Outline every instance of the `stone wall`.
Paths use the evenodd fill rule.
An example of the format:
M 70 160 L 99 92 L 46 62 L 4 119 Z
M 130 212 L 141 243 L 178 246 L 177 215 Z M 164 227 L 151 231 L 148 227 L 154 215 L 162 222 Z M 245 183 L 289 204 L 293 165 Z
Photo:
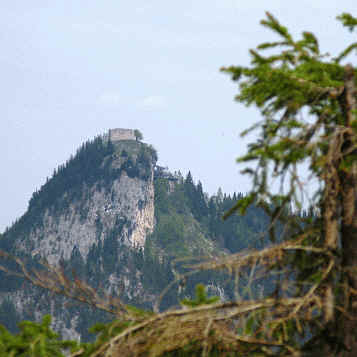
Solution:
M 130 140 L 136 140 L 135 136 L 134 131 L 133 129 L 127 129 L 117 128 L 115 129 L 110 129 L 109 132 L 109 137 L 111 141 Z

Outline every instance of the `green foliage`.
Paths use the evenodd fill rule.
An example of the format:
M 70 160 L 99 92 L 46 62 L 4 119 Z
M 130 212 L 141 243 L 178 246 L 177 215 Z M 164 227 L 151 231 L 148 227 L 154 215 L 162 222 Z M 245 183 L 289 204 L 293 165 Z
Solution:
M 205 287 L 203 284 L 199 284 L 197 285 L 196 286 L 196 294 L 195 299 L 189 300 L 191 299 L 185 299 L 181 300 L 181 304 L 184 306 L 191 307 L 191 308 L 203 305 L 207 305 L 217 303 L 220 299 L 220 298 L 216 296 L 212 297 L 208 297 L 206 291 Z
M 191 172 L 189 172 L 184 182 L 175 182 L 173 190 L 170 191 L 168 180 L 160 178 L 155 180 L 155 216 L 157 223 L 153 236 L 150 240 L 156 240 L 168 252 L 189 253 L 183 249 L 186 243 L 190 243 L 193 236 L 199 237 L 201 231 L 208 238 L 212 239 L 217 245 L 234 253 L 250 246 L 258 247 L 261 243 L 257 238 L 266 228 L 269 222 L 269 218 L 261 208 L 250 207 L 246 216 L 234 215 L 224 222 L 222 218 L 231 207 L 244 201 L 245 197 L 241 193 L 230 195 L 217 195 L 210 198 L 205 197 L 201 182 L 196 185 L 193 180 Z M 192 216 L 199 224 L 194 224 Z M 197 233 L 188 233 L 193 230 Z
M 205 199 L 203 191 L 201 182 L 198 182 L 197 187 L 194 183 L 190 170 L 185 180 L 184 184 L 184 188 L 186 195 L 188 204 L 192 213 L 197 220 L 200 221 L 207 215 L 208 211 L 207 203 Z
M 58 169 L 54 171 L 52 178 L 47 180 L 46 184 L 42 186 L 40 190 L 35 192 L 29 202 L 29 211 L 35 210 L 37 211 L 43 207 L 56 206 L 60 203 L 58 199 L 65 191 L 69 196 L 67 203 L 70 199 L 74 199 L 80 188 L 86 185 L 90 187 L 99 180 L 105 178 L 109 173 L 110 167 L 110 157 L 114 152 L 114 148 L 111 142 L 103 140 L 100 136 L 91 141 L 88 141 L 79 148 L 75 156 L 70 158 L 65 165 L 61 165 Z M 108 157 L 109 159 L 103 166 L 104 159 Z M 64 201 L 62 204 L 65 205 Z
M 70 350 L 72 351 L 80 349 L 78 343 L 73 341 L 61 341 L 58 335 L 52 331 L 50 327 L 51 321 L 50 315 L 45 315 L 42 320 L 42 323 L 37 323 L 28 321 L 24 321 L 19 324 L 20 333 L 13 335 L 0 325 L 0 357 L 64 357 L 63 350 Z
M 157 155 L 155 150 L 151 147 L 146 145 L 142 145 L 139 152 L 136 160 L 136 164 L 139 168 L 139 177 L 143 178 L 145 180 L 149 180 L 151 177 L 151 172 L 153 165 L 153 163 L 157 161 Z
M 248 153 L 239 159 L 239 163 L 249 163 L 253 161 L 257 163 L 257 169 L 246 168 L 243 173 L 252 176 L 254 187 L 251 193 L 235 205 L 228 215 L 237 209 L 243 214 L 247 207 L 257 201 L 274 202 L 278 197 L 271 192 L 268 181 L 269 177 L 290 177 L 286 173 L 293 170 L 289 186 L 291 190 L 278 199 L 285 204 L 290 201 L 297 208 L 302 207 L 297 193 L 300 175 L 296 171 L 299 163 L 304 163 L 311 159 L 309 168 L 312 174 L 319 175 L 321 171 L 321 160 L 324 153 L 324 142 L 313 143 L 306 145 L 314 135 L 317 129 L 314 125 L 309 125 L 302 116 L 296 115 L 304 108 L 308 108 L 311 115 L 318 117 L 322 114 L 336 117 L 335 121 L 342 123 L 341 113 L 336 112 L 336 96 L 329 94 L 330 88 L 343 87 L 344 75 L 344 68 L 335 62 L 325 62 L 319 48 L 317 39 L 312 33 L 304 32 L 301 40 L 295 41 L 290 34 L 285 26 L 281 25 L 271 14 L 267 13 L 267 19 L 262 21 L 262 25 L 266 26 L 281 37 L 281 41 L 259 45 L 257 50 L 264 50 L 269 48 L 284 47 L 282 52 L 265 57 L 256 51 L 251 51 L 252 57 L 252 67 L 233 66 L 221 69 L 225 72 L 231 74 L 233 80 L 239 82 L 240 93 L 236 96 L 236 100 L 249 106 L 255 104 L 260 110 L 265 120 L 253 126 L 241 135 L 245 135 L 256 129 L 261 128 L 259 141 L 249 145 Z M 338 17 L 345 25 L 354 28 L 356 19 L 346 13 Z M 336 58 L 345 57 L 352 48 L 350 46 Z M 275 119 L 274 115 L 280 115 L 280 119 Z
M 344 276 L 346 271 L 356 264 L 357 251 L 353 242 L 356 238 L 356 226 L 355 193 L 356 173 L 356 137 L 355 132 L 356 106 L 356 68 L 351 65 L 343 65 L 339 63 L 357 48 L 357 42 L 353 43 L 334 58 L 321 52 L 317 38 L 311 32 L 303 32 L 301 38 L 296 40 L 276 18 L 267 12 L 267 18 L 260 23 L 278 36 L 278 41 L 260 45 L 251 52 L 251 67 L 233 66 L 221 69 L 238 82 L 239 90 L 236 100 L 248 106 L 255 105 L 264 118 L 244 132 L 241 136 L 259 130 L 257 140 L 249 145 L 247 153 L 236 161 L 247 166 L 242 172 L 252 178 L 252 188 L 248 195 L 239 201 L 226 213 L 225 218 L 231 217 L 235 212 L 246 214 L 251 206 L 259 205 L 270 218 L 269 238 L 272 244 L 288 240 L 293 248 L 287 252 L 277 251 L 268 258 L 274 262 L 270 267 L 270 273 L 279 277 L 273 281 L 276 287 L 270 297 L 275 299 L 275 309 L 270 310 L 271 332 L 264 328 L 266 321 L 254 313 L 246 321 L 242 334 L 272 340 L 291 349 L 288 353 L 297 354 L 307 340 L 329 351 L 328 355 L 338 355 L 342 340 L 347 341 L 352 356 L 357 353 L 357 344 L 348 342 L 355 336 L 346 337 L 355 324 L 347 321 L 347 317 L 355 319 L 354 300 L 348 291 L 356 285 L 355 275 Z M 352 32 L 357 27 L 357 18 L 345 13 L 337 18 Z M 283 316 L 280 310 L 288 300 L 293 298 L 300 302 L 297 309 Z M 318 213 L 316 217 L 292 214 L 292 208 L 298 213 L 306 202 Z M 309 181 L 316 181 L 319 185 L 312 194 L 306 187 Z M 338 325 L 347 326 L 341 335 Z M 275 189 L 274 184 L 277 180 L 281 181 L 279 187 Z M 276 349 L 273 354 L 286 353 Z M 256 262 L 253 258 L 252 266 L 256 270 Z M 309 175 L 305 184 L 306 167 Z M 306 303 L 314 299 L 320 303 Z M 261 53 L 268 49 L 268 56 Z M 305 316 L 301 311 L 310 311 Z M 329 257 L 326 251 L 332 252 Z M 340 285 L 344 286 L 342 293 Z
M 171 215 L 162 215 L 159 221 L 155 230 L 157 239 L 161 246 L 166 247 L 170 250 L 175 250 L 184 248 L 182 244 L 184 240 L 185 228 L 184 218 L 180 215 L 176 213 L 171 213 Z
M 357 25 L 357 18 L 353 17 L 351 14 L 347 13 L 344 13 L 339 16 L 337 16 L 337 19 L 341 21 L 343 25 L 344 26 L 348 28 L 350 32 L 353 32 L 354 29 Z
M 18 314 L 14 305 L 11 301 L 11 300 L 7 298 L 3 300 L 3 301 L 0 305 L 0 321 L 7 321 L 7 326 L 8 330 L 12 333 L 18 332 L 18 330 L 17 323 L 21 321 L 21 318 L 19 314 Z
M 135 136 L 137 141 L 139 141 L 143 140 L 143 136 L 140 130 L 136 129 L 134 130 L 134 134 Z
M 168 214 L 171 209 L 170 207 L 169 196 L 169 183 L 167 180 L 163 179 L 156 179 L 154 182 L 155 196 L 155 200 L 154 204 L 155 210 L 155 218 L 158 219 L 159 214 Z
M 172 271 L 171 263 L 171 259 L 167 257 L 163 257 L 162 259 L 146 250 L 145 249 L 144 265 L 143 263 L 142 274 L 143 272 L 142 282 L 145 289 L 148 293 L 156 294 L 163 291 L 175 278 Z M 162 308 L 166 307 L 166 308 L 174 306 L 177 304 L 177 295 L 176 291 L 172 290 L 164 297 L 161 306 Z
M 127 321 L 114 320 L 108 323 L 97 323 L 92 326 L 88 331 L 92 334 L 97 335 L 95 341 L 91 343 L 82 343 L 80 347 L 83 352 L 79 355 L 82 357 L 89 357 L 96 351 L 106 342 L 111 338 L 117 335 L 124 330 L 133 324 Z
M 118 238 L 121 235 L 124 228 L 127 223 L 125 219 L 118 217 L 116 221 L 115 225 L 112 231 L 105 237 L 103 245 L 103 251 L 101 252 L 104 258 L 103 261 L 103 267 L 105 272 L 109 274 L 114 271 L 118 263 L 119 253 L 119 243 Z

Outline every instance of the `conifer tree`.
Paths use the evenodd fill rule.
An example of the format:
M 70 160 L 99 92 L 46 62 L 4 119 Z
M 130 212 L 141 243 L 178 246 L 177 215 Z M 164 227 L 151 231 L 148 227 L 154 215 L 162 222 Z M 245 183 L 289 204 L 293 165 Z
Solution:
M 19 324 L 20 332 L 15 335 L 10 334 L 4 326 L 0 325 L 0 356 L 3 357 L 26 357 L 64 357 L 64 350 L 72 349 L 72 352 L 79 349 L 79 344 L 74 341 L 64 341 L 60 340 L 59 335 L 52 331 L 50 327 L 51 321 L 50 315 L 45 315 L 42 320 L 42 323 L 38 323 L 27 321 L 23 321 Z
M 140 130 L 136 129 L 134 131 L 134 135 L 136 139 L 136 141 L 140 141 L 143 140 L 143 136 Z
M 357 356 L 357 145 L 357 114 L 356 67 L 344 60 L 357 48 L 357 42 L 350 45 L 334 58 L 320 52 L 318 40 L 311 32 L 302 32 L 302 39 L 296 40 L 282 24 L 268 12 L 267 17 L 261 24 L 276 33 L 281 39 L 272 43 L 263 43 L 255 50 L 250 51 L 252 58 L 251 67 L 235 66 L 222 69 L 240 84 L 236 100 L 247 105 L 256 105 L 264 119 L 242 134 L 244 135 L 252 130 L 260 130 L 258 140 L 250 144 L 247 154 L 238 160 L 242 163 L 256 162 L 256 170 L 248 166 L 243 172 L 252 177 L 253 185 L 250 193 L 235 206 L 226 216 L 237 210 L 243 213 L 250 204 L 258 203 L 270 214 L 273 223 L 279 220 L 285 224 L 285 234 L 279 239 L 289 241 L 290 249 L 275 252 L 275 268 L 293 288 L 285 292 L 283 284 L 279 285 L 274 293 L 277 310 L 293 298 L 301 301 L 288 313 L 275 320 L 273 331 L 285 330 L 281 339 L 297 351 L 301 346 L 301 340 L 310 341 L 303 347 L 310 353 L 327 356 Z M 299 220 L 288 213 L 290 207 L 301 209 L 309 196 L 307 186 L 312 179 L 319 184 L 309 204 L 318 215 L 312 219 Z M 352 32 L 357 26 L 357 19 L 348 14 L 343 14 L 337 19 Z M 274 192 L 272 182 L 278 178 L 282 180 L 281 188 Z M 302 164 L 308 165 L 309 176 L 304 183 Z M 277 241 L 272 224 L 271 239 Z M 270 49 L 268 56 L 263 56 L 261 50 Z M 293 335 L 297 332 L 301 332 L 300 340 Z M 283 50 L 272 54 L 277 47 Z
M 203 190 L 202 183 L 199 181 L 197 185 L 196 192 L 196 200 L 197 210 L 199 213 L 200 218 L 205 217 L 208 215 L 208 208 L 204 194 Z

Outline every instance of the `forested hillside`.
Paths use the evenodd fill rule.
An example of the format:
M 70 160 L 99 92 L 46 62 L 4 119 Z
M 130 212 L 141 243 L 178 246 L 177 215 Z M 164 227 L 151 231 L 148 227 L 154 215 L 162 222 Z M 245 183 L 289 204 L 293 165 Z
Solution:
M 259 247 L 262 243 L 268 220 L 262 209 L 251 207 L 245 217 L 234 215 L 224 222 L 222 218 L 225 212 L 243 197 L 243 193 L 223 194 L 220 188 L 216 195 L 210 196 L 205 192 L 201 182 L 195 182 L 190 171 L 184 178 L 179 172 L 171 173 L 166 169 L 156 165 L 157 153 L 151 146 L 135 141 L 125 141 L 111 142 L 99 136 L 81 146 L 73 157 L 55 170 L 52 176 L 31 198 L 27 212 L 5 231 L 0 240 L 0 249 L 19 257 L 26 262 L 28 268 L 42 269 L 40 262 L 51 257 L 53 264 L 60 266 L 66 276 L 83 280 L 95 289 L 105 291 L 137 307 L 151 309 L 162 291 L 187 271 L 183 262 L 193 262 L 238 252 L 249 247 Z M 53 297 L 41 288 L 35 288 L 28 282 L 0 271 L 0 320 L 10 331 L 15 332 L 17 323 L 24 319 L 36 320 L 45 313 L 54 314 L 56 329 L 67 336 L 76 332 L 84 341 L 93 338 L 87 331 L 94 322 L 108 321 L 112 318 L 110 314 L 71 304 L 63 297 Z M 209 293 L 224 298 L 232 297 L 233 287 L 221 273 L 197 273 L 187 279 L 184 286 L 174 283 L 162 299 L 159 306 L 161 310 L 180 305 L 179 301 L 187 296 L 193 296 L 196 284 L 202 282 L 209 286 Z M 133 246 L 130 238 L 143 222 L 144 217 L 151 214 L 149 208 L 152 199 L 154 229 L 147 231 L 144 246 Z M 5 267 L 18 271 L 18 267 L 11 259 L 6 261 Z M 54 304 L 44 303 L 49 297 Z M 22 300 L 28 301 L 24 306 Z M 93 240 L 88 241 L 90 234 Z

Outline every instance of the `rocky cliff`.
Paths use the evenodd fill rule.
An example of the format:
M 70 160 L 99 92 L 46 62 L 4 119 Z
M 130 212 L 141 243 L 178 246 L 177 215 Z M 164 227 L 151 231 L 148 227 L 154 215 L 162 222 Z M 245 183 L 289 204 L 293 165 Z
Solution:
M 156 153 L 153 148 L 143 143 L 131 140 L 112 141 L 99 137 L 83 145 L 74 156 L 65 165 L 61 166 L 39 191 L 35 192 L 30 202 L 28 210 L 24 216 L 5 232 L 1 247 L 25 259 L 45 259 L 50 264 L 55 266 L 62 265 L 75 270 L 83 279 L 90 280 L 97 287 L 100 281 L 106 292 L 120 291 L 121 298 L 129 302 L 140 294 L 141 304 L 150 303 L 153 297 L 143 291 L 140 269 L 133 263 L 133 259 L 142 259 L 146 239 L 154 230 L 154 169 L 156 162 Z M 9 291 L 9 287 L 17 284 L 7 277 L 0 282 L 1 291 L 0 302 L 11 300 L 21 318 L 26 317 L 26 311 L 31 311 L 35 318 L 49 311 L 55 318 L 55 325 L 65 335 L 80 336 L 76 328 L 78 317 L 69 315 L 65 318 L 58 308 L 66 302 L 64 298 L 51 299 L 51 304 L 46 303 L 48 296 L 47 292 L 28 286 L 26 292 L 23 288 Z
M 170 282 L 188 269 L 184 267 L 188 257 L 212 257 L 229 251 L 233 253 L 247 247 L 247 243 L 255 233 L 254 226 L 259 231 L 264 229 L 262 211 L 250 210 L 245 218 L 235 217 L 224 223 L 221 218 L 224 212 L 232 206 L 240 196 L 219 194 L 211 197 L 204 193 L 201 183 L 195 184 L 189 172 L 185 180 L 180 173 L 173 174 L 156 164 L 158 155 L 151 146 L 135 140 L 111 140 L 108 134 L 83 144 L 74 156 L 54 171 L 53 175 L 31 198 L 27 212 L 0 237 L 0 250 L 7 251 L 25 261 L 29 269 L 42 267 L 39 262 L 45 260 L 51 265 L 60 267 L 69 279 L 81 278 L 97 291 L 108 293 L 126 303 L 139 307 L 150 308 Z M 0 322 L 14 331 L 18 322 L 24 319 L 39 321 L 43 314 L 50 313 L 53 317 L 54 327 L 64 338 L 88 340 L 92 338 L 87 329 L 96 322 L 107 321 L 113 317 L 34 286 L 23 280 L 0 271 Z M 190 275 L 184 285 L 174 284 L 161 301 L 161 309 L 177 305 L 179 300 L 192 294 L 197 283 L 202 282 L 208 286 L 209 293 L 229 298 L 233 291 L 229 281 L 215 273 Z M 13 271 L 17 267 L 11 260 L 5 262 L 0 258 L 0 263 Z
M 37 255 L 45 257 L 50 264 L 58 264 L 61 259 L 70 260 L 73 249 L 77 248 L 82 258 L 86 260 L 91 247 L 104 243 L 107 237 L 114 233 L 119 243 L 135 248 L 144 248 L 146 236 L 152 232 L 154 227 L 154 190 L 152 176 L 147 181 L 136 177 L 129 177 L 124 170 L 120 176 L 111 182 L 110 187 L 87 187 L 83 188 L 81 200 L 69 203 L 68 207 L 58 215 L 53 215 L 50 209 L 46 209 L 41 218 L 41 226 L 36 226 L 28 234 L 16 240 L 15 247 L 17 252 L 30 252 L 33 257 Z M 85 211 L 85 217 L 82 216 Z

